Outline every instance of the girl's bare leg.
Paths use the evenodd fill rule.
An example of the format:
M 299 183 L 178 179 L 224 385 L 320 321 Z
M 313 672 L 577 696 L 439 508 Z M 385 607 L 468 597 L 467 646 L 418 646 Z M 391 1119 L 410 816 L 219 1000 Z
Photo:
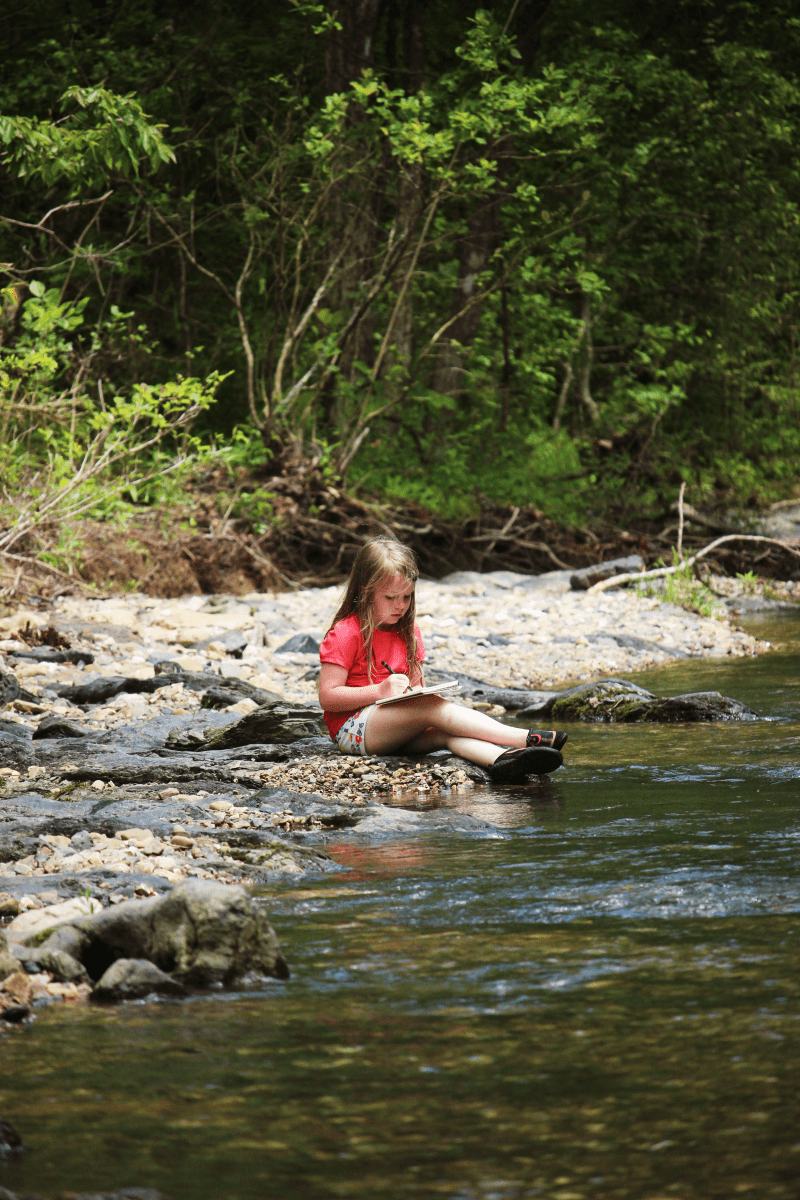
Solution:
M 473 738 L 447 737 L 431 727 L 401 747 L 403 751 L 410 754 L 426 754 L 438 749 L 445 749 L 482 767 L 490 766 L 500 754 L 504 752 L 505 747 Z
M 386 754 L 402 746 L 421 753 L 444 747 L 480 765 L 493 763 L 503 747 L 525 747 L 527 730 L 504 725 L 482 713 L 432 695 L 406 704 L 376 707 L 370 715 L 365 735 L 367 753 L 372 754 Z

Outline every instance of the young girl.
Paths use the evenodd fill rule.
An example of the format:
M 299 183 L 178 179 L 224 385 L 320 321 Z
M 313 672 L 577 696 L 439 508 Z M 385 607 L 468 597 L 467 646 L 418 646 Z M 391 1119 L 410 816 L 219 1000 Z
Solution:
M 425 686 L 421 666 L 426 654 L 419 629 L 415 622 L 415 585 L 419 574 L 412 552 L 399 542 L 379 538 L 366 543 L 357 554 L 342 601 L 320 649 L 321 667 L 319 695 L 329 733 L 344 754 L 379 755 L 401 750 L 413 756 L 444 748 L 485 768 L 493 780 L 504 783 L 521 781 L 528 775 L 550 773 L 562 764 L 561 748 L 567 739 L 566 733 L 526 731 L 502 724 L 482 713 L 434 695 L 391 706 L 375 706 L 375 701 Z

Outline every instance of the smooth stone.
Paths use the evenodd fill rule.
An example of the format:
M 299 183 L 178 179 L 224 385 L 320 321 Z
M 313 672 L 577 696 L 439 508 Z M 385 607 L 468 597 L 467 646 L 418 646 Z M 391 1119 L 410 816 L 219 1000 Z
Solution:
M 33 734 L 33 740 L 37 740 L 61 738 L 82 738 L 88 736 L 89 730 L 80 724 L 61 716 L 51 716 L 43 719 Z
M 241 658 L 244 650 L 248 644 L 247 638 L 240 630 L 231 630 L 224 633 L 192 643 L 198 649 L 204 649 L 212 644 L 222 646 L 227 653 L 237 658 Z
M 315 654 L 319 652 L 320 644 L 311 634 L 297 634 L 287 640 L 275 650 L 275 653 L 294 653 Z
M 119 958 L 107 968 L 92 990 L 90 998 L 95 1002 L 106 1003 L 137 999 L 153 994 L 179 997 L 183 997 L 187 994 L 184 986 L 147 959 Z
M 26 970 L 30 975 L 42 971 L 46 971 L 52 974 L 56 981 L 63 982 L 80 982 L 86 979 L 87 973 L 85 968 L 80 961 L 64 950 L 45 945 L 37 948 L 23 947 L 21 962 Z

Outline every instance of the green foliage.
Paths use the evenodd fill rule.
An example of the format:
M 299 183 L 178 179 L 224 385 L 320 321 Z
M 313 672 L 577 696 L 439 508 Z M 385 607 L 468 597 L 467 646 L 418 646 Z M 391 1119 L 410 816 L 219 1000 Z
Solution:
M 111 385 L 105 394 L 95 367 L 119 327 L 120 313 L 93 331 L 86 347 L 74 335 L 82 327 L 85 301 L 58 303 L 55 290 L 32 284 L 30 298 L 23 304 L 18 334 L 12 347 L 0 347 L 0 474 L 4 482 L 0 511 L 0 549 L 7 550 L 44 523 L 87 515 L 104 518 L 113 514 L 123 493 L 135 504 L 140 497 L 154 501 L 163 497 L 164 479 L 194 462 L 202 447 L 190 430 L 191 423 L 211 406 L 220 378 L 215 372 L 204 380 L 181 376 L 162 384 L 136 383 L 124 392 Z M 69 556 L 69 547 L 62 542 L 53 553 L 60 559 Z
M 291 0 L 242 12 L 232 4 L 206 6 L 77 4 L 57 29 L 45 0 L 34 0 L 4 57 L 15 64 L 0 86 L 5 201 L 0 226 L 9 283 L 1 320 L 6 472 L 19 483 L 46 462 L 70 464 L 126 421 L 161 435 L 151 465 L 103 503 L 167 503 L 169 455 L 187 452 L 178 416 L 189 405 L 236 472 L 244 454 L 256 465 L 289 446 L 362 487 L 424 502 L 455 516 L 475 511 L 482 494 L 500 502 L 532 503 L 569 522 L 661 510 L 684 479 L 698 502 L 747 505 L 791 492 L 800 448 L 798 233 L 798 23 L 785 0 L 732 5 L 678 3 L 674 22 L 656 21 L 649 6 L 570 0 L 548 7 L 532 44 L 527 14 L 507 0 L 488 11 L 449 1 L 427 7 L 424 43 L 405 6 Z M 237 497 L 234 507 L 257 528 L 269 520 L 269 498 Z
M 685 563 L 679 565 L 677 553 L 673 548 L 673 563 L 677 569 L 673 573 L 658 580 L 644 581 L 636 587 L 641 594 L 657 597 L 667 603 L 671 603 L 705 617 L 713 617 L 723 615 L 718 599 L 712 591 L 696 577 L 693 567 Z
M 20 116 L 0 116 L 0 141 L 8 148 L 2 160 L 22 180 L 38 180 L 46 187 L 65 179 L 76 194 L 87 188 L 103 187 L 111 174 L 138 176 L 142 159 L 155 171 L 162 163 L 175 162 L 174 154 L 163 138 L 163 126 L 152 125 L 134 95 L 118 96 L 102 87 L 84 88 L 76 86 L 66 90 L 61 97 L 61 107 L 68 115 L 56 122 Z

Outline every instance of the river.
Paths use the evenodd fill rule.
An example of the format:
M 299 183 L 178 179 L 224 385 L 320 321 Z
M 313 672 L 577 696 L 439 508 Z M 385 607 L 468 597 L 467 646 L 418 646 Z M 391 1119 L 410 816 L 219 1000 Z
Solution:
M 691 1200 L 716 1196 L 797 1197 L 800 1174 L 800 871 L 800 708 L 800 622 L 788 618 L 748 626 L 783 648 L 757 659 L 677 664 L 636 678 L 665 694 L 714 688 L 745 701 L 770 720 L 750 725 L 574 727 L 565 771 L 533 788 L 463 792 L 447 802 L 488 823 L 467 834 L 425 836 L 373 845 L 345 839 L 327 848 L 348 869 L 299 888 L 286 881 L 270 889 L 269 909 L 294 976 L 257 994 L 123 1007 L 112 1012 L 52 1006 L 32 1026 L 1 1041 L 0 1112 L 21 1132 L 27 1148 L 20 1164 L 0 1170 L 0 1187 L 46 1194 L 149 1185 L 179 1200 L 434 1197 L 456 1200 L 612 1200 Z

